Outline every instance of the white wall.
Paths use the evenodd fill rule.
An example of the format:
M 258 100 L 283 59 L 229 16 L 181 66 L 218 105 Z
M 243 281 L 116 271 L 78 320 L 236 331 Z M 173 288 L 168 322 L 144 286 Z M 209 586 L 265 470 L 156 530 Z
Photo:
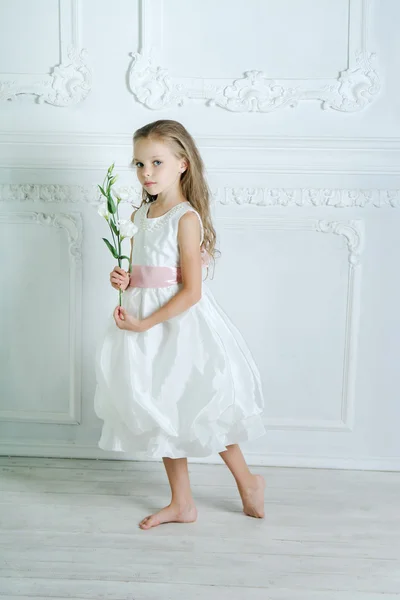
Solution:
M 115 0 L 0 0 L 0 242 L 1 248 L 0 453 L 52 456 L 113 457 L 96 448 L 101 424 L 93 412 L 95 343 L 107 316 L 117 303 L 116 292 L 109 287 L 108 274 L 114 264 L 101 239 L 109 233 L 96 210 L 96 184 L 102 181 L 106 168 L 114 159 L 125 197 L 136 200 L 138 188 L 131 168 L 131 135 L 137 127 L 159 118 L 179 119 L 196 138 L 207 166 L 222 257 L 211 286 L 219 302 L 241 329 L 260 367 L 265 387 L 268 436 L 244 448 L 251 462 L 261 464 L 400 469 L 398 340 L 400 335 L 399 305 L 400 213 L 400 39 L 396 28 L 400 20 L 400 4 L 395 0 L 249 0 L 246 5 L 239 1 Z M 153 64 L 147 56 L 153 46 Z

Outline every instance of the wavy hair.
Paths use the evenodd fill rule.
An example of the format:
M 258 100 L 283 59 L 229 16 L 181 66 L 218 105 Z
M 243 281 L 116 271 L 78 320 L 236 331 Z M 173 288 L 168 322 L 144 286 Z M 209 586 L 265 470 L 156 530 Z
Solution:
M 156 120 L 136 130 L 133 136 L 133 143 L 143 138 L 159 139 L 169 144 L 172 151 L 178 159 L 186 159 L 188 165 L 185 171 L 181 174 L 180 183 L 183 196 L 187 199 L 200 216 L 203 224 L 204 234 L 202 249 L 206 252 L 215 260 L 217 254 L 221 254 L 216 248 L 216 233 L 212 223 L 210 211 L 210 191 L 204 175 L 204 164 L 198 149 L 193 138 L 181 123 L 173 120 Z M 151 195 L 143 188 L 141 205 L 145 204 L 157 200 L 157 195 Z

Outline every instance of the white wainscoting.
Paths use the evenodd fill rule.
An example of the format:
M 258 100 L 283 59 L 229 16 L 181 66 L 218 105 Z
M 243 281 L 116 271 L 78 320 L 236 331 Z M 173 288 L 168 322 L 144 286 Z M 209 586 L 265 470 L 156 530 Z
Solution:
M 375 56 L 369 46 L 370 0 L 319 0 L 318 4 L 311 1 L 296 3 L 289 0 L 256 2 L 249 1 L 245 9 L 237 3 L 221 0 L 217 4 L 211 0 L 203 0 L 201 12 L 193 19 L 193 5 L 179 0 L 141 0 L 140 28 L 142 43 L 140 52 L 134 53 L 129 73 L 130 88 L 136 99 L 150 109 L 159 110 L 176 105 L 181 106 L 189 100 L 202 100 L 212 107 L 218 107 L 235 112 L 254 112 L 269 113 L 286 107 L 295 108 L 300 102 L 316 100 L 323 109 L 352 112 L 364 109 L 380 92 L 380 78 L 373 64 Z M 279 46 L 279 37 L 285 30 L 282 26 L 288 10 L 292 11 L 292 18 L 300 23 L 299 31 L 291 31 L 294 44 L 304 44 L 304 38 L 308 41 L 304 53 L 314 41 L 319 52 L 317 71 L 318 77 L 297 77 L 292 74 L 285 78 L 277 76 L 272 80 L 260 67 L 261 51 L 251 58 L 258 66 L 250 71 L 242 57 L 248 53 L 248 47 L 254 50 L 254 34 L 255 20 L 268 24 L 268 34 L 257 39 L 256 46 L 265 46 L 266 60 Z M 327 52 L 323 52 L 334 26 L 343 34 L 345 63 L 338 67 Z M 173 42 L 182 36 L 185 48 L 196 47 L 200 50 L 201 66 L 193 65 L 190 53 L 187 61 L 178 44 Z M 222 56 L 218 55 L 220 24 L 225 22 L 229 12 L 232 20 L 224 41 L 226 48 Z M 171 57 L 174 64 L 183 62 L 188 75 L 171 76 L 165 63 L 166 57 Z M 232 72 L 232 60 L 243 64 L 243 77 L 239 72 L 233 81 L 216 74 L 227 69 Z M 337 78 L 324 75 L 320 65 L 326 59 L 330 68 L 339 70 Z M 203 73 L 205 62 L 215 76 L 191 75 L 196 67 Z M 242 19 L 236 36 L 229 30 Z M 292 73 L 293 65 L 283 62 L 283 70 Z M 176 13 L 187 25 L 183 33 Z M 204 45 L 204 28 L 209 29 L 207 43 Z M 306 12 L 313 13 L 313 19 L 304 19 Z M 304 62 L 308 66 L 313 59 L 312 54 Z M 294 54 L 289 50 L 283 57 Z M 237 44 L 238 35 L 241 43 Z
M 0 408 L 0 421 L 23 423 L 79 424 L 81 415 L 81 365 L 82 241 L 82 222 L 80 213 L 63 213 L 12 212 L 0 215 L 2 256 L 9 259 L 3 262 L 2 277 L 2 289 L 8 292 L 3 295 L 3 319 L 1 340 L 2 366 Z
M 101 239 L 109 233 L 98 213 L 98 187 L 108 166 L 115 160 L 125 215 L 140 201 L 140 192 L 131 166 L 133 130 L 148 122 L 163 118 L 180 120 L 194 136 L 204 160 L 212 195 L 212 212 L 222 254 L 209 286 L 248 342 L 261 371 L 266 401 L 267 436 L 243 447 L 250 462 L 263 465 L 400 470 L 400 371 L 398 367 L 400 286 L 397 274 L 400 258 L 400 118 L 399 98 L 400 40 L 398 33 L 400 5 L 396 0 L 269 0 L 249 3 L 171 0 L 117 0 L 113 7 L 105 0 L 36 0 L 34 10 L 29 0 L 3 0 L 0 7 L 0 244 L 2 249 L 0 351 L 0 450 L 2 454 L 125 459 L 134 457 L 104 452 L 97 447 L 101 425 L 92 408 L 95 388 L 94 357 L 96 343 L 118 298 L 107 279 L 114 262 Z
M 8 60 L 23 65 L 30 61 L 32 72 L 27 72 L 22 65 L 19 72 L 0 72 L 0 102 L 12 101 L 25 94 L 35 101 L 61 107 L 69 106 L 84 101 L 91 88 L 91 71 L 87 64 L 87 51 L 81 47 L 80 37 L 80 0 L 59 0 L 55 2 L 47 0 L 36 0 L 34 4 L 26 2 L 5 0 L 1 6 L 2 22 L 2 46 L 8 50 Z M 36 73 L 35 57 L 45 54 L 48 41 L 47 37 L 53 36 L 57 32 L 59 51 L 54 64 L 48 64 L 49 73 Z M 31 39 L 35 26 L 42 26 L 48 24 L 52 27 L 47 32 L 41 31 L 34 41 L 35 49 L 26 46 L 27 40 Z M 30 33 L 26 37 L 25 44 L 20 42 L 25 36 L 15 36 L 15 25 L 24 31 Z M 53 49 L 56 44 L 52 44 Z

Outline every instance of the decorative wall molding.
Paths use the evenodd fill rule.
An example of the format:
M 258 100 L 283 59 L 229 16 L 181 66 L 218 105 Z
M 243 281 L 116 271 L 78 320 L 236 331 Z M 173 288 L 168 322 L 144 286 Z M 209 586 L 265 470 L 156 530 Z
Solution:
M 335 189 L 313 188 L 268 188 L 244 187 L 231 188 L 225 187 L 223 195 L 220 196 L 219 202 L 224 205 L 241 205 L 248 204 L 260 206 L 305 207 L 352 208 L 365 208 L 369 207 L 380 208 L 384 207 L 395 208 L 400 208 L 400 190 L 392 189 Z
M 235 112 L 253 112 L 268 113 L 284 107 L 296 107 L 301 101 L 314 100 L 318 101 L 322 109 L 329 109 L 343 112 L 354 112 L 364 109 L 380 92 L 380 82 L 378 74 L 372 65 L 376 55 L 368 48 L 369 15 L 371 0 L 349 0 L 348 47 L 348 63 L 335 79 L 318 80 L 304 79 L 271 80 L 263 71 L 249 70 L 233 81 L 221 79 L 179 77 L 174 79 L 162 63 L 163 51 L 162 45 L 163 33 L 162 17 L 164 8 L 164 0 L 140 0 L 140 24 L 142 45 L 139 52 L 133 53 L 128 75 L 130 89 L 137 100 L 149 109 L 158 110 L 182 105 L 189 100 L 204 100 L 208 106 L 218 107 Z
M 393 187 L 398 184 L 389 185 L 385 176 L 400 176 L 400 138 L 392 137 L 359 138 L 288 136 L 227 135 L 215 136 L 200 135 L 194 137 L 207 166 L 207 174 L 219 176 L 226 173 L 261 174 L 276 174 L 288 176 L 294 174 L 364 175 L 369 177 L 367 187 Z M 1 131 L 0 136 L 0 178 L 3 170 L 7 170 L 5 182 L 12 180 L 16 183 L 31 182 L 25 171 L 34 169 L 34 182 L 45 181 L 55 181 L 62 183 L 81 181 L 80 173 L 87 171 L 98 172 L 101 180 L 110 163 L 115 162 L 117 172 L 130 183 L 136 183 L 136 175 L 130 163 L 132 155 L 132 136 L 128 134 L 119 134 L 79 132 L 27 132 Z M 371 180 L 370 175 L 385 177 L 382 181 Z M 57 174 L 48 174 L 55 170 Z
M 96 185 L 70 185 L 48 184 L 5 184 L 0 186 L 0 202 L 39 202 L 60 204 L 61 203 L 86 203 L 97 207 L 101 203 L 99 191 Z M 129 189 L 129 197 L 136 197 L 139 191 L 133 187 Z M 126 194 L 123 201 L 127 201 Z M 122 194 L 124 188 L 120 188 Z
M 224 187 L 213 190 L 213 198 L 216 203 L 222 205 L 250 205 L 264 207 L 306 207 L 349 208 L 400 208 L 400 189 L 342 189 L 308 188 L 273 188 L 251 187 Z M 97 186 L 45 184 L 1 184 L 0 189 L 0 202 L 86 203 L 97 207 L 101 201 Z M 141 189 L 136 186 L 115 186 L 124 202 L 137 206 L 141 203 Z
M 87 51 L 81 48 L 79 25 L 79 0 L 59 0 L 60 58 L 60 64 L 50 69 L 50 73 L 41 75 L 33 74 L 0 74 L 0 101 L 14 101 L 18 95 L 31 95 L 36 97 L 38 103 L 47 103 L 54 106 L 63 107 L 77 104 L 83 101 L 91 90 L 92 83 L 90 70 L 86 63 Z
M 235 218 L 222 217 L 218 220 L 222 229 L 228 228 L 242 231 L 247 229 L 276 230 L 298 230 L 337 235 L 345 237 L 348 254 L 348 271 L 346 297 L 345 340 L 343 351 L 343 374 L 340 412 L 341 416 L 340 420 L 269 418 L 265 418 L 267 429 L 292 430 L 335 431 L 352 431 L 354 422 L 356 365 L 357 361 L 357 342 L 359 329 L 360 309 L 360 294 L 361 272 L 360 257 L 364 243 L 364 229 L 362 220 L 352 220 L 343 222 L 311 219 L 298 219 L 275 217 L 259 217 L 255 219 L 242 217 L 239 219 Z
M 51 214 L 32 212 L 15 212 L 7 214 L 0 214 L 0 223 L 13 224 L 28 224 L 55 227 L 59 228 L 66 232 L 68 242 L 69 264 L 69 338 L 70 342 L 69 351 L 69 398 L 68 409 L 65 413 L 59 412 L 41 411 L 39 405 L 37 411 L 0 410 L 0 420 L 5 421 L 62 424 L 79 424 L 81 416 L 81 338 L 82 318 L 81 314 L 82 292 L 82 218 L 79 212 Z M 8 405 L 13 406 L 11 400 Z
M 289 150 L 298 149 L 303 150 L 337 150 L 341 152 L 346 151 L 395 151 L 400 152 L 400 137 L 347 137 L 321 136 L 261 135 L 235 134 L 222 134 L 216 135 L 193 134 L 200 149 L 230 150 L 234 149 L 239 151 L 257 149 L 276 150 L 280 149 Z M 105 146 L 111 148 L 120 147 L 132 153 L 132 133 L 112 133 L 104 131 L 89 132 L 81 131 L 11 131 L 0 131 L 0 142 L 4 144 L 27 145 L 61 145 L 77 147 L 81 145 L 90 145 L 91 149 Z

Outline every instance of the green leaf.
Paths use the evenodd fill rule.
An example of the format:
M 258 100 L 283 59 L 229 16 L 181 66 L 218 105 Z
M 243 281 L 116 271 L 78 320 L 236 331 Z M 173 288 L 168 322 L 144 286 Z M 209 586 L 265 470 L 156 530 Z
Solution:
M 110 192 L 108 192 L 107 197 L 107 206 L 108 210 L 111 214 L 115 214 L 117 209 L 114 201 Z
M 112 245 L 106 238 L 102 238 L 106 244 L 113 256 L 113 257 L 117 259 L 118 257 L 118 253 L 117 251 Z
M 111 218 L 109 221 L 111 227 L 113 231 L 116 236 L 119 236 L 119 232 L 113 220 Z
M 122 259 L 127 259 L 128 261 L 130 260 L 129 257 L 128 257 L 124 255 L 121 255 L 117 258 Z
M 102 194 L 106 197 L 107 197 L 107 196 L 102 186 L 98 185 L 99 188 Z

